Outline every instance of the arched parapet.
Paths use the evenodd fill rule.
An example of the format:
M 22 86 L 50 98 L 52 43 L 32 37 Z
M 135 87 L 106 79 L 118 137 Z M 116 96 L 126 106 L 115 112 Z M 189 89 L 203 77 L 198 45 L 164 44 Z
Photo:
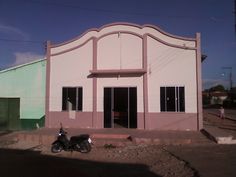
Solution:
M 118 34 L 120 33 L 134 35 L 134 36 L 142 38 L 145 34 L 152 37 L 161 42 L 167 45 L 174 46 L 182 48 L 189 48 L 191 49 L 196 48 L 196 39 L 194 38 L 190 38 L 182 37 L 170 34 L 153 25 L 140 25 L 129 23 L 120 22 L 118 23 L 110 23 L 112 24 L 105 25 L 100 28 L 93 28 L 86 31 L 86 32 L 79 36 L 71 40 L 58 44 L 53 44 L 50 46 L 51 50 L 51 55 L 58 55 L 78 48 L 84 45 L 88 42 L 94 38 L 96 38 L 99 40 L 105 37 L 116 33 Z

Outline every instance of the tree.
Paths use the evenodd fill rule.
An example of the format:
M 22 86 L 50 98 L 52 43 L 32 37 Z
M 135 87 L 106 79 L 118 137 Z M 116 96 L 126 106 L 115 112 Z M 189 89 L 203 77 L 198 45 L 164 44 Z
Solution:
M 209 90 L 210 92 L 219 91 L 225 91 L 225 89 L 223 85 L 217 85 L 215 86 L 210 88 Z

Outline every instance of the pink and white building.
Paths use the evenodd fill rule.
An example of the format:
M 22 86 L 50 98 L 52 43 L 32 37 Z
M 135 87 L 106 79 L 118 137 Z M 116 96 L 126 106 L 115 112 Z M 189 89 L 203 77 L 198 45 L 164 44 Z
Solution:
M 186 38 L 168 34 L 157 27 L 152 25 L 146 25 L 140 26 L 135 24 L 123 23 L 114 23 L 102 27 L 98 29 L 90 29 L 80 36 L 64 43 L 55 45 L 48 42 L 47 47 L 46 112 L 46 127 L 58 127 L 61 121 L 65 127 L 76 128 L 128 128 L 147 129 L 170 130 L 200 130 L 202 126 L 201 70 L 201 60 L 200 37 L 198 32 L 194 38 Z

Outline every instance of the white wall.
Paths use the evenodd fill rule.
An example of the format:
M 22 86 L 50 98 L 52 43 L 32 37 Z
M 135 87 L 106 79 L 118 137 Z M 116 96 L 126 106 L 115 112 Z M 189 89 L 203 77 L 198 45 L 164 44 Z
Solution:
M 60 55 L 51 56 L 50 105 L 49 111 L 61 111 L 62 98 L 62 87 L 71 86 L 83 86 L 83 111 L 92 111 L 92 78 L 88 78 L 92 65 L 93 49 L 92 38 L 88 43 L 84 43 L 91 38 L 95 37 L 99 39 L 97 45 L 97 69 L 142 69 L 143 45 L 141 38 L 130 33 L 135 33 L 139 35 L 150 34 L 161 40 L 172 45 L 176 45 L 190 47 L 195 47 L 195 41 L 174 38 L 150 27 L 141 28 L 131 25 L 114 25 L 103 28 L 99 31 L 94 30 L 87 33 L 70 43 L 57 47 L 52 48 L 51 52 L 53 54 L 77 47 L 82 44 L 86 44 L 78 48 Z M 186 113 L 197 113 L 197 96 L 196 73 L 196 51 L 192 50 L 176 48 L 168 46 L 148 36 L 147 50 L 148 66 L 148 103 L 150 112 L 160 112 L 160 86 L 185 86 L 185 107 Z M 103 112 L 103 98 L 104 87 L 137 87 L 138 101 L 138 112 L 143 112 L 143 76 L 130 77 L 98 77 L 97 82 L 97 111 Z M 123 31 L 129 32 L 129 35 Z
M 97 59 L 97 63 L 98 69 L 142 69 L 143 57 L 142 39 L 140 37 L 130 34 L 122 33 L 118 34 L 113 34 L 106 36 L 102 38 L 98 41 Z M 143 77 L 139 76 L 129 77 L 130 76 L 122 77 L 110 77 L 109 75 L 106 79 L 105 77 L 101 78 L 101 77 L 97 79 L 97 96 L 98 94 L 97 102 L 97 112 L 103 112 L 104 88 L 107 87 L 137 87 L 137 112 L 143 112 Z
M 83 111 L 92 111 L 92 78 L 87 78 L 90 74 L 89 70 L 92 69 L 92 65 L 93 49 L 92 40 L 87 43 L 81 47 L 75 50 L 59 55 L 51 57 L 51 61 L 50 94 L 50 100 L 49 111 L 62 111 L 62 87 L 76 87 L 83 86 Z
M 171 47 L 163 44 L 157 41 L 152 38 L 148 37 L 148 78 L 149 112 L 160 112 L 160 86 L 185 86 L 185 109 L 186 113 L 197 113 L 197 97 L 196 74 L 196 50 L 189 50 Z
M 97 63 L 98 69 L 141 69 L 142 67 L 142 39 L 136 36 L 130 34 L 120 33 L 116 33 L 118 34 L 114 34 L 106 36 L 102 38 L 98 41 L 98 49 L 97 56 L 98 54 L 98 59 Z

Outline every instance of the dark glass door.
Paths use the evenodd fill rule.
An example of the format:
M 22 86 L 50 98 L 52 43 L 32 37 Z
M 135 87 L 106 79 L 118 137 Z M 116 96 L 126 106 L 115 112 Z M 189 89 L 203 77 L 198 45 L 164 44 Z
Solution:
M 104 128 L 111 128 L 112 126 L 112 88 L 104 88 Z
M 120 88 L 104 88 L 104 127 L 107 128 L 137 128 L 137 89 L 134 87 L 122 87 Z

